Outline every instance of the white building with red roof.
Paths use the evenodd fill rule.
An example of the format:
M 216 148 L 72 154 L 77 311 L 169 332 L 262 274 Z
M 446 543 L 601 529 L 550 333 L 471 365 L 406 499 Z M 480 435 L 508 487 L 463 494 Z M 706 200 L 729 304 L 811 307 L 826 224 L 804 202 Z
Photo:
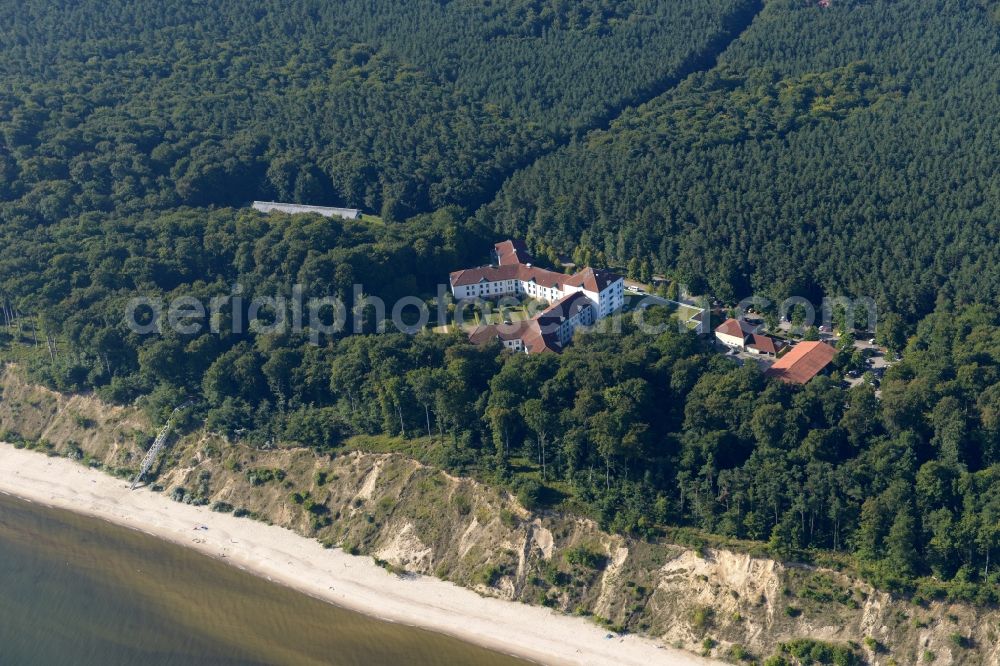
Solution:
M 571 340 L 574 332 L 581 326 L 588 326 L 620 309 L 624 303 L 624 281 L 622 277 L 609 271 L 586 268 L 572 276 L 533 266 L 524 243 L 509 240 L 495 244 L 496 265 L 456 271 L 450 274 L 451 291 L 457 300 L 488 299 L 506 296 L 527 297 L 548 302 L 552 305 L 530 321 L 507 325 L 480 326 L 470 336 L 473 342 L 481 343 L 498 338 L 509 350 L 530 353 L 545 351 L 558 351 Z
M 746 321 L 730 318 L 718 326 L 714 331 L 716 339 L 724 345 L 733 349 L 744 350 L 747 345 L 747 338 L 760 332 L 760 326 Z
M 778 339 L 762 334 L 754 333 L 749 336 L 746 346 L 746 351 L 753 354 L 775 357 L 780 353 L 785 346 L 784 342 Z
M 533 261 L 528 251 L 526 246 L 522 241 L 514 240 L 507 240 L 495 244 L 494 251 L 497 266 L 501 266 L 513 264 L 529 264 Z

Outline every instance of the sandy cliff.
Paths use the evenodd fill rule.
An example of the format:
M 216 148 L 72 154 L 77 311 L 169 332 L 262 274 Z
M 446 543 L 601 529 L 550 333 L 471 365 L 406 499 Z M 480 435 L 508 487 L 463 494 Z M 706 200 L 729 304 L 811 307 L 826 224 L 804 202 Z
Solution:
M 1000 664 L 1000 612 L 955 604 L 932 603 L 922 606 L 887 595 L 835 571 L 788 565 L 731 552 L 646 543 L 604 533 L 593 521 L 553 514 L 531 514 L 503 491 L 449 475 L 397 455 L 352 452 L 323 457 L 303 449 L 258 451 L 196 432 L 174 442 L 155 482 L 164 495 L 187 503 L 252 515 L 351 552 L 369 554 L 389 570 L 423 573 L 454 582 L 485 595 L 543 605 L 571 614 L 587 615 L 610 628 L 645 634 L 672 646 L 731 661 L 767 658 L 792 639 L 811 638 L 848 647 L 869 664 Z M 133 410 L 108 407 L 91 398 L 61 396 L 22 381 L 15 371 L 4 373 L 0 403 L 0 435 L 122 475 L 134 470 L 153 429 Z

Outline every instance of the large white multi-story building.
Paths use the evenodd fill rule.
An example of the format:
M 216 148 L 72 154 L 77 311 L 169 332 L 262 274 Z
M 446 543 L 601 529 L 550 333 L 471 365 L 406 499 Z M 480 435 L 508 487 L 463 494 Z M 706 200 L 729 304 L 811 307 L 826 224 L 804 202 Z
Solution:
M 621 308 L 624 303 L 624 281 L 622 277 L 609 271 L 586 268 L 571 276 L 533 266 L 525 246 L 520 242 L 508 240 L 495 245 L 496 265 L 457 271 L 450 274 L 451 291 L 457 300 L 498 298 L 504 296 L 525 296 L 550 303 L 550 307 L 529 321 L 507 324 L 480 326 L 469 337 L 475 342 L 484 342 L 498 338 L 509 350 L 530 353 L 545 351 L 559 351 L 572 337 L 577 328 L 589 325 Z

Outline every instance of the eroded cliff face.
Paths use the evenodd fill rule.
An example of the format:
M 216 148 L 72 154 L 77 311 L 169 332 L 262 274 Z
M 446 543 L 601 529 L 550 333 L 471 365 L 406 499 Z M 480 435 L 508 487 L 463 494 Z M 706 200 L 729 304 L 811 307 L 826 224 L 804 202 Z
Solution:
M 157 490 L 180 501 L 203 503 L 282 525 L 330 546 L 370 555 L 401 576 L 409 572 L 437 576 L 491 595 L 588 615 L 610 627 L 648 634 L 670 644 L 734 661 L 742 653 L 763 660 L 789 639 L 810 638 L 853 646 L 870 664 L 1000 664 L 1000 612 L 938 602 L 923 607 L 892 597 L 835 571 L 789 565 L 734 552 L 645 543 L 605 533 L 591 520 L 547 513 L 531 514 L 506 492 L 452 476 L 397 455 L 350 452 L 327 456 L 300 449 L 259 451 L 197 431 L 172 444 L 154 480 Z M 54 455 L 70 456 L 124 477 L 134 471 L 154 430 L 137 410 L 105 406 L 93 398 L 62 396 L 25 382 L 10 368 L 1 375 L 0 434 L 9 441 Z

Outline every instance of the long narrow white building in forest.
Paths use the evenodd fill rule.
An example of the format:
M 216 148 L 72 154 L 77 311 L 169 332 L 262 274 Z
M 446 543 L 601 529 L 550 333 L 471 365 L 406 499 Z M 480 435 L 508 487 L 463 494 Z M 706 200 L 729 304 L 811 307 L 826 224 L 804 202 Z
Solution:
M 289 214 L 318 214 L 325 217 L 337 217 L 350 220 L 360 219 L 361 211 L 357 209 L 352 209 L 324 206 L 319 206 L 289 203 L 258 201 L 253 201 L 252 209 L 265 213 L 279 212 Z

